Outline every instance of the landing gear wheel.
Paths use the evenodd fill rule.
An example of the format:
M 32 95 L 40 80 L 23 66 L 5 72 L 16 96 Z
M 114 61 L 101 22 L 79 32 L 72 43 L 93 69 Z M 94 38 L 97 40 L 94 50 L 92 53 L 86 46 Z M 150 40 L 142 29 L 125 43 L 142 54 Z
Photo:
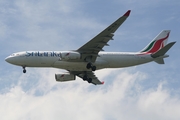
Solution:
M 94 71 L 96 70 L 96 66 L 92 66 L 91 70 L 92 68 L 92 71 Z
M 86 67 L 88 69 L 90 69 L 91 67 L 92 71 L 94 71 L 96 70 L 96 66 L 93 66 L 92 63 L 88 63 Z
M 85 76 L 84 74 L 83 79 L 83 80 L 87 80 L 88 79 L 86 74 Z
M 88 81 L 88 83 L 92 83 L 92 79 L 90 78 L 86 81 Z
M 86 67 L 88 69 L 90 69 L 92 66 L 91 62 L 90 64 L 89 62 Z
M 23 69 L 23 73 L 26 73 L 26 70 L 24 66 Z
M 23 73 L 26 73 L 26 70 L 24 68 Z

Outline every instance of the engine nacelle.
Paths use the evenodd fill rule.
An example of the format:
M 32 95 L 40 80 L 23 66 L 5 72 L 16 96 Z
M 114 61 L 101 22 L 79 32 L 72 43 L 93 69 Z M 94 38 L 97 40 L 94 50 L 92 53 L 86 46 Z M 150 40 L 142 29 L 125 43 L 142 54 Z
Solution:
M 55 74 L 55 77 L 56 81 L 64 82 L 65 81 L 70 81 L 75 80 L 75 75 L 71 74 Z
M 61 53 L 61 59 L 64 60 L 76 60 L 81 58 L 81 54 L 79 52 L 69 51 L 64 51 L 62 52 Z

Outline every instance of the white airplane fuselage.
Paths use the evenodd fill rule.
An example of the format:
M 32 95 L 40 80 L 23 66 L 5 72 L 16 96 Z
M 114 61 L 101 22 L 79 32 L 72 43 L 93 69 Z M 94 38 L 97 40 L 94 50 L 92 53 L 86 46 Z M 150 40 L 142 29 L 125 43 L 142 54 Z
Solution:
M 61 59 L 61 51 L 27 51 L 25 52 L 21 52 L 15 53 L 6 58 L 6 61 L 11 63 L 12 64 L 25 67 L 48 67 L 59 68 L 68 70 L 73 71 L 86 71 L 90 70 L 86 68 L 87 62 L 78 61 L 78 59 L 71 60 L 66 59 L 66 60 Z M 150 54 L 133 53 L 125 52 L 100 52 L 96 60 L 93 64 L 94 65 L 95 65 L 97 70 L 105 68 L 119 68 L 133 66 L 150 62 L 154 60 L 154 58 L 152 58 Z

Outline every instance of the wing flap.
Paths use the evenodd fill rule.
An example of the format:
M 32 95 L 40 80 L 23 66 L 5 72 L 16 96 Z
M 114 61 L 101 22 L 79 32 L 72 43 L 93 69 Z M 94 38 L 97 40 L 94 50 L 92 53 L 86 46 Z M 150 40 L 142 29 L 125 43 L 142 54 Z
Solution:
M 84 76 L 87 75 L 89 79 L 90 77 L 92 80 L 92 82 L 91 83 L 95 85 L 100 85 L 105 83 L 103 82 L 101 82 L 95 75 L 92 71 L 70 71 L 70 73 L 75 75 L 83 79 Z

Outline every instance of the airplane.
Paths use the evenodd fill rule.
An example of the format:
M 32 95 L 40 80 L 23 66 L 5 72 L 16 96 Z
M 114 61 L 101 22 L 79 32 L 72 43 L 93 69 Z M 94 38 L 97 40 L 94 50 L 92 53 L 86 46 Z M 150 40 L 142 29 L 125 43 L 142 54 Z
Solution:
M 134 66 L 154 61 L 159 64 L 164 64 L 164 58 L 169 57 L 166 53 L 176 42 L 172 42 L 167 44 L 168 38 L 169 38 L 170 30 L 164 30 L 159 33 L 145 48 L 138 52 L 103 52 L 103 46 L 109 46 L 108 41 L 112 40 L 115 32 L 128 17 L 130 14 L 131 10 L 128 10 L 125 14 L 118 19 L 92 39 L 88 42 L 76 50 L 62 51 L 26 51 L 14 53 L 9 56 L 5 59 L 8 63 L 23 67 L 23 73 L 26 73 L 26 67 L 47 67 L 63 69 L 67 70 L 67 72 L 62 74 L 55 74 L 56 81 L 64 82 L 67 81 L 75 80 L 77 76 L 81 78 L 86 81 L 95 85 L 100 85 L 105 83 L 101 82 L 95 75 L 94 71 L 106 68 L 120 68 Z

